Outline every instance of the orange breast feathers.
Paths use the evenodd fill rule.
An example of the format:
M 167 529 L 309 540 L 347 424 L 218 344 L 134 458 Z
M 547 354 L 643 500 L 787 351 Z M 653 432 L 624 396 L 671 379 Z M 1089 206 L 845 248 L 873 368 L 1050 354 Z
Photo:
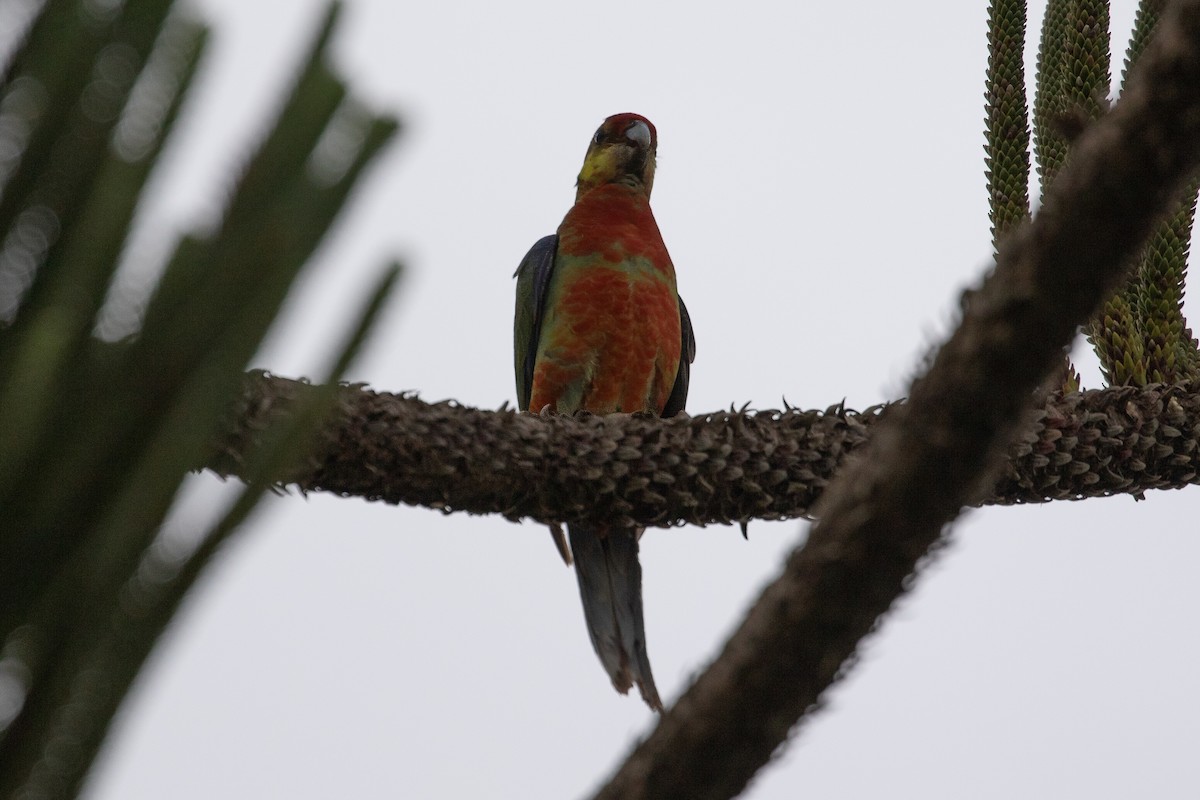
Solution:
M 673 268 L 644 194 L 622 186 L 610 184 L 587 193 L 568 214 L 559 230 L 559 250 L 548 295 L 532 385 L 530 410 L 538 411 L 547 406 L 563 414 L 582 409 L 597 413 L 648 411 L 661 414 L 676 378 L 681 352 L 681 326 Z

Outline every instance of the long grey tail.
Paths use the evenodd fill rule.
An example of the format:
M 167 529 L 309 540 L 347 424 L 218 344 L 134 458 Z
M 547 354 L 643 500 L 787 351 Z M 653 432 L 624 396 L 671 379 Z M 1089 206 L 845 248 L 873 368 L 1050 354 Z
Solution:
M 573 554 L 587 628 L 595 651 L 617 690 L 624 695 L 635 682 L 644 700 L 652 709 L 661 712 L 663 708 L 653 678 L 648 658 L 644 630 L 640 564 L 638 558 L 638 536 L 641 530 L 571 525 L 567 528 Z

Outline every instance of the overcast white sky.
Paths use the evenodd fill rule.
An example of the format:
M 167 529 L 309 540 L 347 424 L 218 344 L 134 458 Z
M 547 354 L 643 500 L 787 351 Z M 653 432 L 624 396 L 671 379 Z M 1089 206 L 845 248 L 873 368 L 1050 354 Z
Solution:
M 350 0 L 335 48 L 338 64 L 373 105 L 398 111 L 408 125 L 316 260 L 258 364 L 288 376 L 314 374 L 347 313 L 387 254 L 404 256 L 410 276 L 351 378 L 491 409 L 512 398 L 512 271 L 528 246 L 562 219 L 588 138 L 605 115 L 636 110 L 656 122 L 660 139 L 654 206 L 696 327 L 698 349 L 689 408 L 698 413 L 739 404 L 865 407 L 900 395 L 919 356 L 945 332 L 958 291 L 982 273 L 990 254 L 982 155 L 985 0 L 844 3 L 394 2 Z M 236 797 L 581 797 L 600 781 L 656 719 L 638 699 L 615 695 L 589 647 L 573 577 L 540 527 L 320 496 L 274 498 L 207 576 L 157 653 L 124 714 L 87 794 L 93 800 Z M 1038 507 L 987 509 L 967 515 L 946 552 L 868 646 L 860 666 L 745 796 L 757 800 L 798 797 L 1193 797 L 1200 782 L 1200 694 L 1195 681 L 1199 494 L 1196 490 Z M 148 253 L 169 231 L 212 216 L 324 5 L 318 0 L 197 1 L 217 33 L 142 247 Z M 793 522 L 752 525 L 749 543 L 733 528 L 649 531 L 643 540 L 646 624 L 653 669 L 668 703 L 705 664 L 805 528 Z M 1122 53 L 1134 2 L 1115 2 L 1114 26 Z

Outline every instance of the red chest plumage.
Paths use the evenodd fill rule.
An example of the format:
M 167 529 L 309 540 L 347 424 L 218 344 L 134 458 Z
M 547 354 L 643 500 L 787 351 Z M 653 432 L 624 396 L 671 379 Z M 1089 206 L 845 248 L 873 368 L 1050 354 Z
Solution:
M 537 411 L 549 404 L 562 414 L 584 409 L 598 413 L 645 411 L 661 412 L 677 375 L 681 345 L 680 322 L 673 268 L 645 196 L 629 187 L 610 184 L 587 193 L 568 214 L 559 230 L 559 247 L 536 364 L 530 408 Z

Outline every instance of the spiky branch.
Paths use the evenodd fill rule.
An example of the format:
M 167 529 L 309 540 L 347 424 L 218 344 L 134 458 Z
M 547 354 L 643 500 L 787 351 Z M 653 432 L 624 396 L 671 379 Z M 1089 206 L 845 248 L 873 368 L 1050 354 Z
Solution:
M 337 414 L 320 432 L 321 444 L 304 464 L 272 477 L 280 484 L 385 502 L 548 522 L 617 520 L 640 525 L 710 524 L 807 516 L 846 456 L 864 446 L 877 424 L 901 405 L 880 406 L 860 413 L 836 407 L 823 411 L 724 412 L 670 420 L 628 416 L 570 418 L 473 409 L 447 402 L 430 404 L 411 396 L 377 392 L 355 385 L 340 388 Z M 1019 441 L 1010 449 L 1008 467 L 982 504 L 1010 505 L 1180 488 L 1196 482 L 1200 467 L 1200 392 L 1182 385 L 1125 387 L 1055 397 L 1032 415 Z M 241 476 L 268 434 L 292 418 L 295 409 L 319 386 L 261 373 L 248 375 L 228 432 L 208 466 L 222 476 Z

